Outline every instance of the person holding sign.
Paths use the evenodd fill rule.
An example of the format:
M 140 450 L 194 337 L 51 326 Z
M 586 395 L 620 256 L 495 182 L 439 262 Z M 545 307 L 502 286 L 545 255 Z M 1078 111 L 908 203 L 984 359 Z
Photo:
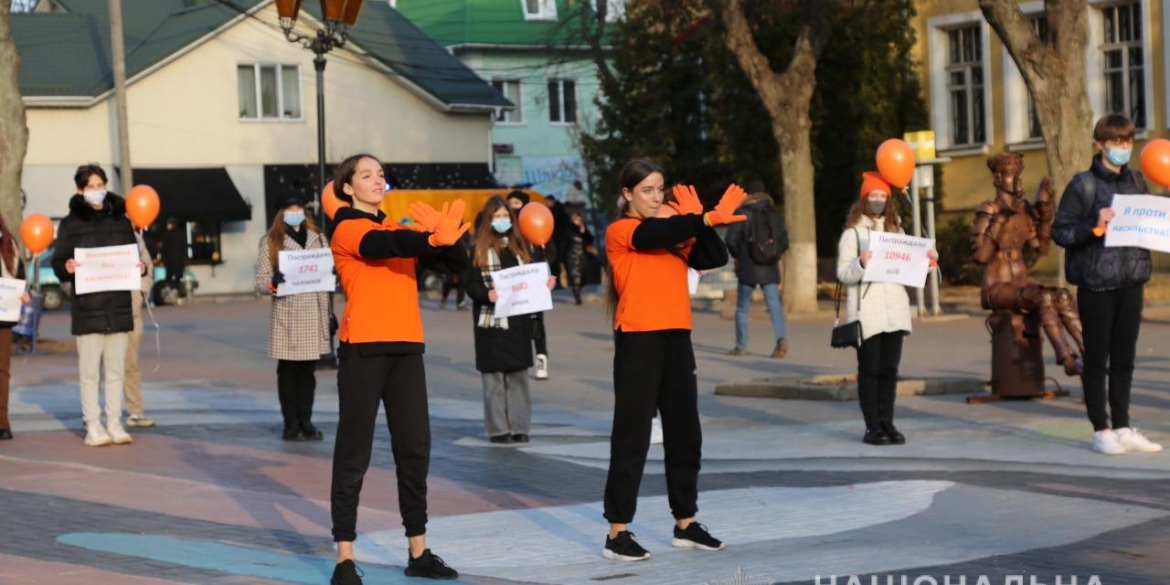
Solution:
M 459 575 L 426 547 L 427 485 L 431 440 L 423 353 L 425 348 L 417 282 L 417 264 L 424 258 L 444 263 L 447 270 L 465 270 L 467 255 L 455 245 L 471 225 L 462 221 L 464 205 L 461 199 L 439 211 L 417 201 L 408 210 L 414 221 L 409 229 L 386 217 L 378 208 L 387 194 L 383 165 L 371 155 L 361 154 L 346 158 L 335 170 L 333 180 L 334 196 L 350 206 L 337 209 L 331 248 L 347 301 L 339 328 L 338 369 L 339 420 L 334 453 L 331 502 L 334 539 L 338 547 L 337 563 L 331 581 L 333 585 L 361 585 L 354 559 L 358 500 L 370 460 L 379 403 L 384 404 L 396 469 L 398 500 L 409 548 L 406 576 L 452 579 Z
M 535 320 L 528 314 L 504 318 L 496 314 L 496 303 L 501 297 L 494 285 L 492 273 L 545 260 L 542 251 L 532 248 L 517 226 L 516 215 L 501 197 L 494 196 L 488 200 L 479 216 L 482 220 L 476 230 L 472 254 L 472 266 L 461 278 L 473 303 L 473 331 L 477 370 L 482 374 L 485 429 L 491 443 L 528 443 L 531 418 L 531 403 L 527 370 L 534 365 L 530 347 Z M 548 275 L 545 285 L 550 289 L 555 285 L 554 277 Z
M 19 306 L 15 303 L 27 304 L 30 298 L 23 281 L 24 275 L 24 267 L 20 257 L 16 238 L 8 229 L 1 215 L 0 218 L 0 273 L 1 283 L 13 286 L 12 294 L 15 311 L 7 310 L 3 312 L 15 315 L 0 319 L 0 440 L 12 440 L 13 436 L 8 415 L 10 384 L 12 335 L 10 331 L 19 318 Z M 5 296 L 6 300 L 11 297 Z
M 137 241 L 122 198 L 106 191 L 107 177 L 103 169 L 94 163 L 78 167 L 74 177 L 77 193 L 69 201 L 70 212 L 59 224 L 52 266 L 61 283 L 73 283 L 75 294 L 71 304 L 72 332 L 76 337 L 79 362 L 79 382 L 83 417 L 86 427 L 85 445 L 92 446 L 132 443 L 121 422 L 125 376 L 125 360 L 133 324 L 132 290 L 139 288 L 146 267 L 138 258 Z M 138 277 L 131 279 L 125 289 L 83 293 L 83 285 L 101 288 L 100 284 L 85 284 L 78 272 L 92 270 L 96 272 L 107 268 L 100 258 L 103 249 L 119 251 L 128 248 L 139 270 Z M 100 374 L 104 370 L 106 424 L 102 426 L 99 405 Z M 82 250 L 88 259 L 80 260 L 76 258 Z
M 666 195 L 663 169 L 648 159 L 633 159 L 621 169 L 618 179 L 627 207 L 623 216 L 612 223 L 606 231 L 606 247 L 611 273 L 610 306 L 615 330 L 614 385 L 615 400 L 609 468 L 604 497 L 604 515 L 611 525 L 602 553 L 608 560 L 639 561 L 651 557 L 627 528 L 633 520 L 656 408 L 662 417 L 668 497 L 675 523 L 672 543 L 674 547 L 716 551 L 724 545 L 696 521 L 702 434 L 698 412 L 696 366 L 691 338 L 692 317 L 687 279 L 688 267 L 703 270 L 726 265 L 729 255 L 714 226 L 744 221 L 746 217 L 734 214 L 746 195 L 740 186 L 730 185 L 713 211 L 706 212 L 692 188 L 680 186 L 674 190 L 677 201 L 670 203 L 680 214 L 663 220 L 657 217 Z
M 904 337 L 912 331 L 909 296 L 904 285 L 891 282 L 863 282 L 867 264 L 875 256 L 870 247 L 876 233 L 904 234 L 898 213 L 890 198 L 893 187 L 877 172 L 864 172 L 859 197 L 849 212 L 839 244 L 836 277 L 847 289 L 848 322 L 861 321 L 862 343 L 857 349 L 859 402 L 866 427 L 863 442 L 873 445 L 904 444 L 906 439 L 893 423 L 897 379 Z M 937 262 L 937 252 L 932 249 L 926 252 L 931 262 Z
M 1132 425 L 1129 416 L 1130 395 L 1144 296 L 1144 284 L 1150 279 L 1152 267 L 1149 250 L 1130 246 L 1106 247 L 1103 236 L 1113 216 L 1113 199 L 1115 194 L 1144 194 L 1149 190 L 1142 175 L 1127 168 L 1134 141 L 1136 126 L 1123 114 L 1109 114 L 1100 119 L 1094 129 L 1094 140 L 1098 153 L 1093 158 L 1089 170 L 1080 173 L 1068 184 L 1060 201 L 1052 228 L 1052 240 L 1066 249 L 1066 279 L 1077 287 L 1077 302 L 1083 328 L 1084 349 L 1082 383 L 1087 414 L 1094 429 L 1092 449 L 1102 454 L 1117 455 L 1128 451 L 1159 452 L 1164 447 L 1150 441 Z
M 283 422 L 282 439 L 288 441 L 322 440 L 324 434 L 311 423 L 316 386 L 315 369 L 320 356 L 329 353 L 329 292 L 308 292 L 278 296 L 278 287 L 287 280 L 282 268 L 280 251 L 329 250 L 327 238 L 316 226 L 311 216 L 305 213 L 304 200 L 292 198 L 284 202 L 276 214 L 268 232 L 260 241 L 255 268 L 255 288 L 258 293 L 272 296 L 267 354 L 277 361 L 277 384 Z M 318 273 L 331 284 L 335 281 L 332 270 L 319 269 L 314 264 L 304 264 L 294 267 L 300 272 Z

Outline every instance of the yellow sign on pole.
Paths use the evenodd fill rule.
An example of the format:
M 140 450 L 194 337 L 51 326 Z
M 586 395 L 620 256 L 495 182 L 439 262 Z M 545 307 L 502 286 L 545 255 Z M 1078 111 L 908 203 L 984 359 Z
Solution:
M 902 140 L 907 142 L 914 151 L 915 159 L 919 161 L 935 159 L 937 157 L 934 132 L 930 130 L 905 132 Z

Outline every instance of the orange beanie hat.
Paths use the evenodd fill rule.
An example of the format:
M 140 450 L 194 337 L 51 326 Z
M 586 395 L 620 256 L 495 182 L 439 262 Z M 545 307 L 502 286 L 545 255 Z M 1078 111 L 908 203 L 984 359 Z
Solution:
M 873 191 L 880 191 L 884 192 L 888 195 L 892 194 L 892 189 L 889 183 L 877 172 L 868 171 L 862 173 L 863 177 L 859 196 L 863 198 Z

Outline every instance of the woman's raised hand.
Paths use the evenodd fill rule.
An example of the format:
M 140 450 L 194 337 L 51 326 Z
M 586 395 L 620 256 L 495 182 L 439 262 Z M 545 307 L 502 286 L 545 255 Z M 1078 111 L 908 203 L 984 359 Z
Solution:
M 721 225 L 745 221 L 748 217 L 744 215 L 735 215 L 735 211 L 741 206 L 746 196 L 746 192 L 742 188 L 735 184 L 731 184 L 725 191 L 719 202 L 714 209 L 706 214 L 706 222 L 711 226 Z
M 413 219 L 413 223 L 408 226 L 410 230 L 421 232 L 433 232 L 442 218 L 442 214 L 438 211 L 428 204 L 420 201 L 414 201 L 408 206 L 407 215 Z
M 441 213 L 441 218 L 435 227 L 429 240 L 432 245 L 438 247 L 454 245 L 470 228 L 472 224 L 463 221 L 465 205 L 464 200 L 460 199 L 452 203 L 445 203 Z
M 674 209 L 681 215 L 692 214 L 701 215 L 703 212 L 703 207 L 698 195 L 693 186 L 689 185 L 676 185 L 671 189 L 676 200 L 669 203 L 670 207 Z

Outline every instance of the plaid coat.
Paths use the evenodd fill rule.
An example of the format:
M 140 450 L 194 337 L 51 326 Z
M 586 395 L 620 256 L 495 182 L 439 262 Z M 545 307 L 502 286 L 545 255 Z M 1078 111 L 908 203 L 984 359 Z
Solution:
M 255 270 L 255 291 L 272 297 L 267 354 L 272 358 L 280 360 L 317 361 L 321 355 L 329 353 L 329 332 L 328 293 L 310 293 L 279 297 L 273 296 L 270 287 L 274 271 L 269 259 L 268 240 L 266 236 L 261 239 Z M 321 232 L 310 232 L 304 249 L 329 248 L 329 244 Z M 287 234 L 283 242 L 283 250 L 291 251 L 303 249 Z

